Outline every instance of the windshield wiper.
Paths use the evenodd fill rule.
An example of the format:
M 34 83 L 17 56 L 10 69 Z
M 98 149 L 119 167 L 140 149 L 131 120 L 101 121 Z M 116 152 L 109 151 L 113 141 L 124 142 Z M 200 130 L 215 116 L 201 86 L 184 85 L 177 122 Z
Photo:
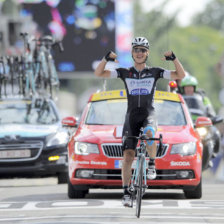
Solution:
M 108 124 L 98 123 L 86 123 L 84 124 L 91 125 L 106 125 Z

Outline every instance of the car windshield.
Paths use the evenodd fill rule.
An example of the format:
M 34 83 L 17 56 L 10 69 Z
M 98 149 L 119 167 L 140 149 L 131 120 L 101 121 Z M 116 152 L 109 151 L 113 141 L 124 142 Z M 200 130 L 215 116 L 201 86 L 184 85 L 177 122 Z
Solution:
M 202 97 L 196 95 L 194 96 L 189 96 L 183 95 L 184 99 L 187 104 L 188 108 L 190 109 L 191 113 L 198 113 L 200 115 L 205 115 L 206 113 L 206 109 L 203 103 L 202 98 Z
M 189 96 L 183 95 L 184 99 L 186 102 L 189 108 L 193 108 L 197 109 L 204 110 L 204 108 L 205 108 L 201 97 L 196 95 L 194 96 Z
M 58 121 L 58 117 L 53 107 L 48 101 L 44 100 L 40 100 L 38 99 L 33 102 L 31 101 L 4 101 L 0 102 L 0 124 L 15 124 L 13 123 L 20 124 L 52 124 Z
M 87 124 L 98 124 L 111 125 L 109 124 L 119 125 L 123 123 L 125 118 L 125 115 L 127 107 L 127 101 L 125 100 L 104 100 L 106 101 L 102 101 L 92 102 L 90 107 L 88 115 L 86 121 Z
M 103 101 L 91 102 L 89 110 L 85 123 L 91 125 L 123 125 L 125 119 L 125 115 L 127 108 L 127 100 L 107 100 Z M 155 107 L 158 125 L 171 126 L 175 126 L 186 125 L 186 121 L 184 113 L 182 108 L 181 103 L 177 102 L 161 100 L 155 100 Z

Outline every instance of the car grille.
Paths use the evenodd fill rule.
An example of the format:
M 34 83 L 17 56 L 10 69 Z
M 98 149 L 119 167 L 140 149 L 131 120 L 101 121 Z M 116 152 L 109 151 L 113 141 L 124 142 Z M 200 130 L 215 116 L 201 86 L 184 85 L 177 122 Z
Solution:
M 103 144 L 101 145 L 103 150 L 104 155 L 108 157 L 112 157 L 115 158 L 119 157 L 123 157 L 122 144 L 116 144 L 110 143 L 112 144 Z M 162 150 L 158 150 L 159 146 L 159 144 L 157 144 L 157 156 L 155 157 L 159 158 L 163 157 L 166 153 L 169 145 L 167 144 L 163 144 Z M 146 157 L 149 157 L 148 154 L 149 153 L 146 153 Z
M 0 147 L 0 162 L 6 162 L 25 161 L 31 161 L 37 159 L 40 155 L 42 151 L 43 147 L 43 142 L 41 141 L 25 141 L 27 142 L 17 143 L 13 143 L 1 144 Z

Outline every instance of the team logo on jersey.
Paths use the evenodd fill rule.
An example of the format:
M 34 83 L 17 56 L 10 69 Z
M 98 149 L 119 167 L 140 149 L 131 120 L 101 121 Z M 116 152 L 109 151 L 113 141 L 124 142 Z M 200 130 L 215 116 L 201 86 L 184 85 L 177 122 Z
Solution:
M 149 77 L 153 75 L 150 73 L 143 73 L 141 76 L 141 78 Z
M 126 82 L 128 89 L 130 95 L 147 95 L 151 93 L 153 85 L 155 81 L 155 79 L 153 78 L 137 79 L 131 79 L 127 78 L 126 81 Z
M 150 92 L 146 89 L 141 89 L 143 88 L 139 89 L 136 89 L 132 90 L 130 94 L 133 95 L 148 95 L 149 93 Z

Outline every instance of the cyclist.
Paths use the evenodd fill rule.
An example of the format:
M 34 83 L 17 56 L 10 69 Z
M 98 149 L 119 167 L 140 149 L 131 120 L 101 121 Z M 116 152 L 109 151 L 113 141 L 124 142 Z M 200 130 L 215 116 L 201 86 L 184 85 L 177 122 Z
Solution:
M 143 133 L 145 133 L 150 137 L 154 136 L 157 128 L 156 123 L 153 103 L 154 99 L 154 95 L 156 87 L 156 83 L 159 78 L 174 79 L 181 79 L 185 76 L 185 72 L 181 64 L 172 51 L 164 52 L 164 59 L 173 61 L 176 71 L 171 71 L 156 67 L 150 67 L 146 66 L 146 62 L 149 55 L 149 43 L 147 39 L 143 37 L 135 37 L 132 42 L 132 57 L 134 61 L 134 66 L 130 68 L 118 68 L 112 71 L 106 70 L 105 68 L 107 61 L 116 61 L 117 55 L 110 50 L 98 65 L 95 70 L 95 76 L 102 77 L 120 78 L 124 83 L 126 89 L 128 101 L 128 106 L 123 129 L 123 136 L 139 136 L 140 128 L 143 127 L 144 129 Z M 135 149 L 138 142 L 132 139 L 123 140 L 123 151 L 122 176 L 122 182 L 124 191 L 124 195 L 122 201 L 124 206 L 131 206 L 131 195 L 129 191 L 129 185 L 131 177 L 132 163 L 135 156 Z M 147 177 L 149 179 L 155 179 L 156 177 L 155 163 L 156 151 L 156 142 L 148 141 L 147 144 L 147 149 L 150 159 L 149 158 Z

